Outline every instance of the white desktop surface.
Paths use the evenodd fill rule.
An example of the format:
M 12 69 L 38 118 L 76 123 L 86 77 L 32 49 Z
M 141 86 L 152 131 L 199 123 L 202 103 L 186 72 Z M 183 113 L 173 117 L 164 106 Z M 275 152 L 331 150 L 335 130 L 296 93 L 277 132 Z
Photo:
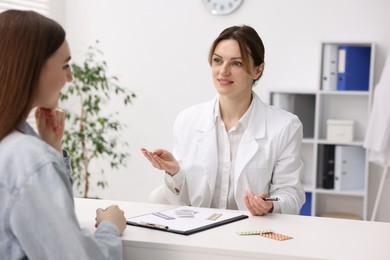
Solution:
M 124 248 L 124 259 L 144 260 L 227 260 L 260 259 L 346 259 L 356 260 L 362 259 L 375 260 L 390 260 L 390 223 L 373 222 L 354 220 L 275 214 L 269 214 L 265 216 L 252 216 L 247 212 L 242 212 L 250 217 L 249 218 L 187 236 L 156 230 L 128 225 L 122 237 Z M 117 201 L 85 199 L 75 198 L 75 210 L 81 226 L 95 232 L 95 226 L 96 208 L 104 208 L 112 204 L 118 205 L 125 213 L 126 218 L 174 207 L 176 206 L 166 205 Z M 239 236 L 235 232 L 245 230 L 258 230 L 261 229 L 270 229 L 277 233 L 288 235 L 294 238 L 283 242 L 259 236 Z

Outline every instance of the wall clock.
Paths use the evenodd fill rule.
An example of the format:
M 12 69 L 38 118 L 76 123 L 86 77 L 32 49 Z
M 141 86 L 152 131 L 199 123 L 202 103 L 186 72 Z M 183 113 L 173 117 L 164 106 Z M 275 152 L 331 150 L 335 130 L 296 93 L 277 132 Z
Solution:
M 244 0 L 202 0 L 207 9 L 213 14 L 218 15 L 224 15 L 229 14 L 233 12 L 238 9 Z

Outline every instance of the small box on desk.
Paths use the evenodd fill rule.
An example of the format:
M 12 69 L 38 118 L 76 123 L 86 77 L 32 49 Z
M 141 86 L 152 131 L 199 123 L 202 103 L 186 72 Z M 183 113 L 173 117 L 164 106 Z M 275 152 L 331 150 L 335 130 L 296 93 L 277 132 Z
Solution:
M 332 141 L 345 142 L 349 142 L 353 141 L 354 129 L 354 124 L 353 120 L 327 120 L 327 140 Z

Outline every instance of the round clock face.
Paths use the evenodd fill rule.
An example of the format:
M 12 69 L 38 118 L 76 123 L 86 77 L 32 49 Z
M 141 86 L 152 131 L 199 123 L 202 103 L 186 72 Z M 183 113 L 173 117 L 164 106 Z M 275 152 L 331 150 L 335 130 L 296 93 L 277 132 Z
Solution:
M 244 0 L 202 0 L 205 5 L 210 11 L 213 14 L 219 15 L 223 15 L 231 13 L 237 9 L 238 9 L 241 4 Z

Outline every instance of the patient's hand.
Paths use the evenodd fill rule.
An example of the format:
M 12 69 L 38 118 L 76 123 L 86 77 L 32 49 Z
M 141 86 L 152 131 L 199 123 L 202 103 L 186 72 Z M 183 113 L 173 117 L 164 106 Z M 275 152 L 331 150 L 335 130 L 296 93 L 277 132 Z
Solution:
M 116 205 L 112 205 L 104 209 L 100 208 L 96 210 L 96 222 L 95 227 L 99 226 L 101 222 L 106 221 L 108 221 L 112 223 L 118 227 L 121 236 L 126 228 L 126 220 L 124 214 L 124 212 Z
M 35 115 L 38 132 L 41 138 L 47 143 L 53 147 L 57 150 L 62 153 L 62 148 L 61 144 L 64 133 L 65 114 L 62 110 L 58 109 L 53 110 L 44 108 L 36 108 Z

